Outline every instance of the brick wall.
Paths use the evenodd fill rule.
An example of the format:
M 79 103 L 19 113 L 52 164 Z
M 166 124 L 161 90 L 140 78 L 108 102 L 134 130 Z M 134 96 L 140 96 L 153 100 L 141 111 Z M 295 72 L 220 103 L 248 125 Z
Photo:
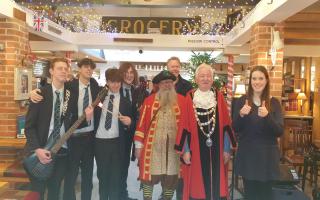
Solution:
M 14 100 L 14 67 L 21 67 L 21 61 L 23 57 L 27 52 L 28 48 L 27 44 L 28 40 L 28 33 L 27 28 L 25 22 L 15 19 L 0 18 L 0 42 L 5 44 L 5 51 L 0 51 L 0 138 L 7 137 L 16 137 L 16 118 L 17 116 L 26 112 L 26 108 L 20 108 L 19 104 L 20 103 Z
M 262 23 L 258 22 L 251 28 L 250 41 L 250 67 L 257 65 L 262 65 L 268 68 L 268 72 L 272 68 L 272 64 L 270 56 L 268 53 L 271 47 L 271 29 L 274 24 Z M 271 95 L 280 98 L 282 91 L 282 85 L 283 63 L 283 49 L 277 51 L 277 56 L 276 63 L 273 67 L 269 74 L 270 78 L 270 91 Z M 281 32 L 282 28 L 280 26 L 276 26 L 275 29 Z

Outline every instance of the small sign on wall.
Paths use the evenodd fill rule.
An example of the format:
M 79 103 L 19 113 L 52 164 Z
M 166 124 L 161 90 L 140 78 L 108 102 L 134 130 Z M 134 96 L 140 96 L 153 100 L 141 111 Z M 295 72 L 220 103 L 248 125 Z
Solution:
M 22 68 L 17 68 L 19 67 L 15 68 L 14 79 L 14 100 L 24 100 L 29 98 L 29 92 L 31 91 L 32 87 L 32 69 Z
M 26 138 L 25 133 L 25 115 L 21 115 L 17 116 L 17 138 Z

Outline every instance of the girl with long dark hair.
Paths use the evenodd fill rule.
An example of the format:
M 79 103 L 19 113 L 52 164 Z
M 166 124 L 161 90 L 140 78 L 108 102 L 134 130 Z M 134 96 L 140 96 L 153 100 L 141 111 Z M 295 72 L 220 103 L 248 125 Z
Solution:
M 248 93 L 236 101 L 233 114 L 233 127 L 239 138 L 239 142 L 235 165 L 235 172 L 243 178 L 245 195 L 245 199 L 250 200 L 271 200 L 271 195 L 272 181 L 279 179 L 279 167 L 280 155 L 277 140 L 283 133 L 283 117 L 281 107 L 279 101 L 275 98 L 270 96 L 270 81 L 268 73 L 264 66 L 256 66 L 251 69 L 250 76 Z

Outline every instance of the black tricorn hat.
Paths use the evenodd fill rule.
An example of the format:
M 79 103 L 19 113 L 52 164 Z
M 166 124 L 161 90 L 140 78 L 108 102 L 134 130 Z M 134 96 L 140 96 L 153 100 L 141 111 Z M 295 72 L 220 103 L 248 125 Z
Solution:
M 162 71 L 153 78 L 152 82 L 153 84 L 157 84 L 161 82 L 163 80 L 170 80 L 168 79 L 175 81 L 176 79 L 176 78 L 172 73 L 167 70 L 164 70 Z

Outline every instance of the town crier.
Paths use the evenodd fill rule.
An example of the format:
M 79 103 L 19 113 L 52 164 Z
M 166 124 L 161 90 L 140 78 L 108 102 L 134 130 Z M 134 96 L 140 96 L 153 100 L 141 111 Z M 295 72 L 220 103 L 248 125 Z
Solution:
M 173 194 L 177 186 L 180 168 L 180 159 L 174 148 L 177 133 L 182 130 L 183 112 L 185 110 L 185 97 L 176 93 L 174 87 L 174 82 L 176 78 L 173 74 L 168 71 L 164 70 L 154 77 L 153 83 L 159 85 L 159 91 L 146 98 L 140 110 L 140 119 L 138 122 L 134 138 L 135 144 L 135 152 L 136 156 L 139 160 L 139 178 L 142 184 L 144 200 L 152 200 L 153 185 L 161 183 L 162 189 L 162 199 L 168 200 L 172 199 Z

